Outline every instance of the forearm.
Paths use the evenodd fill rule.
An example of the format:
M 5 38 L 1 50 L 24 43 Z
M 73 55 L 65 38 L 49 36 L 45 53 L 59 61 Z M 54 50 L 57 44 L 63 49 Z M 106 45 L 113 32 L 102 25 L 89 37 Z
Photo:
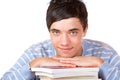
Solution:
M 110 64 L 106 62 L 101 65 L 99 74 L 102 79 L 105 80 L 119 80 L 120 78 L 120 73 L 118 68 L 113 66 L 114 65 L 110 65 Z
M 31 72 L 29 65 L 30 64 L 27 64 L 22 67 L 16 70 L 14 70 L 15 68 L 14 67 L 12 68 L 7 72 L 6 72 L 0 80 L 30 80 L 34 78 L 35 76 L 35 74 Z M 13 70 L 13 68 L 14 68 L 14 69 Z

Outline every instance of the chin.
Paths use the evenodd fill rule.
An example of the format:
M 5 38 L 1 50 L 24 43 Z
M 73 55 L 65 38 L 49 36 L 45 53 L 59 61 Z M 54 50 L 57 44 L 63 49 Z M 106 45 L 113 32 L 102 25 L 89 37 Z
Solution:
M 64 55 L 63 57 L 63 55 L 60 57 L 67 58 L 73 58 L 75 56 L 70 56 Z
M 60 52 L 58 54 L 59 57 L 67 58 L 71 58 L 75 56 L 76 55 L 73 55 L 67 52 L 68 53 Z

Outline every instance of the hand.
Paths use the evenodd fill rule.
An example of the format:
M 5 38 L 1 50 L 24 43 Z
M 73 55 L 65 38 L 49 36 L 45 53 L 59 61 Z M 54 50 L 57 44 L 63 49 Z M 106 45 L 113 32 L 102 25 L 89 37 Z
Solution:
M 42 58 L 37 58 L 33 60 L 29 63 L 31 68 L 34 67 L 47 66 L 57 66 L 70 67 L 76 67 L 76 65 L 74 64 L 68 64 L 70 63 L 66 64 L 68 63 L 63 63 L 58 60 L 55 59 L 51 57 L 52 58 L 46 57 Z
M 58 60 L 63 63 L 69 64 L 73 64 L 77 66 L 84 67 L 100 67 L 101 65 L 101 63 L 102 65 L 104 61 L 100 58 L 99 57 L 89 56 L 75 56 L 77 57 L 70 58 L 66 58 L 54 57 L 54 59 Z

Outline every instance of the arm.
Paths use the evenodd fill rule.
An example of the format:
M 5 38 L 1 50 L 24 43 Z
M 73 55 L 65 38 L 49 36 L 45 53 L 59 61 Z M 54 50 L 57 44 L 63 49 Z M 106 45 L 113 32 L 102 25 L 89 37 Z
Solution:
M 31 53 L 28 51 L 26 51 L 18 60 L 15 64 L 10 70 L 6 72 L 0 80 L 29 80 L 33 78 L 34 76 L 35 78 L 34 73 L 32 73 L 30 69 L 29 62 L 30 61 L 33 59 L 33 56 L 30 56 Z
M 119 80 L 120 78 L 120 56 L 117 54 L 113 52 L 110 53 L 113 53 L 108 55 L 108 60 L 104 60 L 103 62 L 103 59 L 98 57 L 90 56 L 79 56 L 72 58 L 59 58 L 55 57 L 55 59 L 59 60 L 64 63 L 76 64 L 77 66 L 86 67 L 100 67 L 99 76 L 101 78 L 104 80 Z
M 108 62 L 104 62 L 100 67 L 100 77 L 104 78 L 104 80 L 120 80 L 120 56 L 116 54 L 112 54 L 114 55 L 110 55 L 112 56 L 110 57 Z
M 120 56 L 113 51 L 114 52 L 111 52 L 110 56 L 108 60 L 108 61 L 104 59 L 104 62 L 102 58 L 90 56 L 83 56 L 84 59 L 81 60 L 82 61 L 78 60 L 81 62 L 77 62 L 77 61 L 73 63 L 79 64 L 77 65 L 80 66 L 88 66 L 86 65 L 91 66 L 93 65 L 93 67 L 99 67 L 100 68 L 99 73 L 99 77 L 103 79 L 104 80 L 120 80 Z M 80 59 L 80 57 L 78 58 Z
M 29 62 L 36 58 L 38 56 L 39 57 L 44 55 L 41 54 L 45 53 L 41 50 L 43 49 L 37 46 L 43 46 L 41 44 L 39 45 L 34 45 L 25 51 L 21 57 L 19 58 L 15 64 L 16 65 L 13 65 L 11 69 L 6 72 L 0 80 L 30 80 L 34 78 L 35 77 L 34 73 L 32 73 L 30 69 Z
M 33 46 L 25 51 L 25 52 L 18 60 L 15 64 L 10 70 L 6 72 L 0 80 L 33 80 L 35 78 L 35 74 L 32 72 L 31 72 L 30 68 L 32 67 L 36 67 L 49 65 L 50 67 L 50 65 L 53 66 L 75 66 L 70 64 L 65 64 L 59 62 L 59 61 L 52 59 L 54 58 L 50 58 L 49 59 L 49 55 L 46 54 L 49 54 L 45 52 L 45 48 L 41 45 L 43 44 L 40 44 L 38 45 Z M 55 55 L 50 55 L 50 56 L 54 56 Z M 52 51 L 50 48 L 49 51 L 51 50 Z M 47 47 L 49 47 L 48 45 Z M 48 50 L 47 48 L 46 50 Z
M 41 57 L 37 58 L 33 60 L 30 62 L 30 66 L 31 68 L 34 67 L 47 66 L 58 66 L 71 67 L 76 67 L 76 65 L 74 64 L 69 64 L 63 63 L 58 60 L 57 60 L 52 57 Z
M 99 58 L 100 57 L 90 56 L 75 56 L 77 57 L 70 58 L 66 58 L 54 57 L 54 59 L 58 60 L 63 63 L 69 64 L 73 64 L 77 66 L 84 67 L 100 67 L 103 63 L 104 62 L 103 59 Z

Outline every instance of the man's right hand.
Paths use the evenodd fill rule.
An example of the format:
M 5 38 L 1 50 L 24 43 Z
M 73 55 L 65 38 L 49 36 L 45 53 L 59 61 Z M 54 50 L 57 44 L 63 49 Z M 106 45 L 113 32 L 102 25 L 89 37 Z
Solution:
M 71 67 L 76 67 L 76 65 L 74 64 L 69 64 L 63 63 L 58 60 L 55 59 L 51 57 L 50 58 L 48 57 L 43 57 L 41 58 L 37 58 L 33 60 L 29 63 L 30 67 L 33 68 L 43 66 L 58 66 L 69 67 L 73 68 Z

